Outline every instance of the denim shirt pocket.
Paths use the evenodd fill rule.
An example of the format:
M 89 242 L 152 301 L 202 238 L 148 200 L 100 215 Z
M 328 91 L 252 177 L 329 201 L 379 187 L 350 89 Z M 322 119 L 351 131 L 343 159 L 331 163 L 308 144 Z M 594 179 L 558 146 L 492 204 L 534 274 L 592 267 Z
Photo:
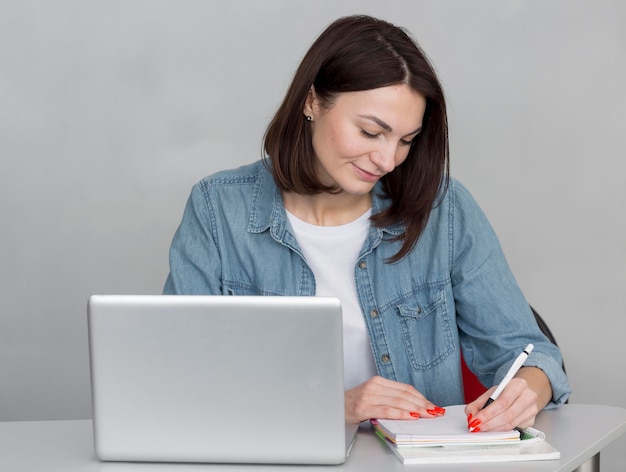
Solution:
M 450 318 L 446 301 L 445 286 L 416 291 L 413 295 L 397 306 L 403 341 L 410 362 L 413 370 L 425 371 L 433 368 L 455 351 Z

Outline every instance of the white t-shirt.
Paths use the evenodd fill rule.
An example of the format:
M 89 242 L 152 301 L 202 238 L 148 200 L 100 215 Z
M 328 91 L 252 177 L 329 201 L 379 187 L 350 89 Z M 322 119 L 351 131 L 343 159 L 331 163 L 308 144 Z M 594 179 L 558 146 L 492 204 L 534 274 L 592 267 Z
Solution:
M 369 230 L 371 209 L 356 220 L 344 225 L 334 226 L 319 226 L 310 224 L 287 212 L 287 216 L 308 264 L 315 276 L 317 296 L 334 296 L 341 300 L 343 312 L 344 361 L 344 384 L 346 391 L 377 375 L 366 326 L 357 296 L 355 278 L 355 268 L 359 254 Z

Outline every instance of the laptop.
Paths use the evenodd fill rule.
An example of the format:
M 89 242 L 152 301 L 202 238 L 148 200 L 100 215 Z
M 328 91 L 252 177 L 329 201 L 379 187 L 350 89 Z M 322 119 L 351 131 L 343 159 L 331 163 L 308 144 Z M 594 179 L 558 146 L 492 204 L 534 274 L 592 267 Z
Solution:
M 92 295 L 88 303 L 88 321 L 95 451 L 98 458 L 105 461 L 307 464 L 336 464 L 344 462 L 358 427 L 345 424 L 344 401 L 341 304 L 338 299 L 328 297 L 199 296 Z

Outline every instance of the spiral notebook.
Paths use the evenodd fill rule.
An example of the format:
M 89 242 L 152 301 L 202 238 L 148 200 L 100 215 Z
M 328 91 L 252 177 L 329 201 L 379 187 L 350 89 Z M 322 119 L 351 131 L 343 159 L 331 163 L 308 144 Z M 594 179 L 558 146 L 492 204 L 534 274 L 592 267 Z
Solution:
M 503 462 L 560 459 L 560 453 L 545 440 L 545 435 L 539 431 L 533 430 L 534 434 L 521 437 L 519 431 L 469 433 L 463 405 L 447 406 L 445 416 L 433 418 L 421 418 L 417 420 L 373 420 L 372 425 L 376 433 L 391 449 L 402 462 L 406 464 L 490 462 Z

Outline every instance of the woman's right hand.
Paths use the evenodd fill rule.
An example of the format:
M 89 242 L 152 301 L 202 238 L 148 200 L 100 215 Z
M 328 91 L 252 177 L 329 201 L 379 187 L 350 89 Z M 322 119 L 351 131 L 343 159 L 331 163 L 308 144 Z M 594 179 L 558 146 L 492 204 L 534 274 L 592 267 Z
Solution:
M 411 385 L 401 383 L 380 377 L 375 376 L 356 387 L 345 392 L 345 418 L 347 423 L 357 423 L 374 418 L 387 419 L 416 419 L 420 417 L 432 417 L 444 415 L 445 410 L 429 401 Z

